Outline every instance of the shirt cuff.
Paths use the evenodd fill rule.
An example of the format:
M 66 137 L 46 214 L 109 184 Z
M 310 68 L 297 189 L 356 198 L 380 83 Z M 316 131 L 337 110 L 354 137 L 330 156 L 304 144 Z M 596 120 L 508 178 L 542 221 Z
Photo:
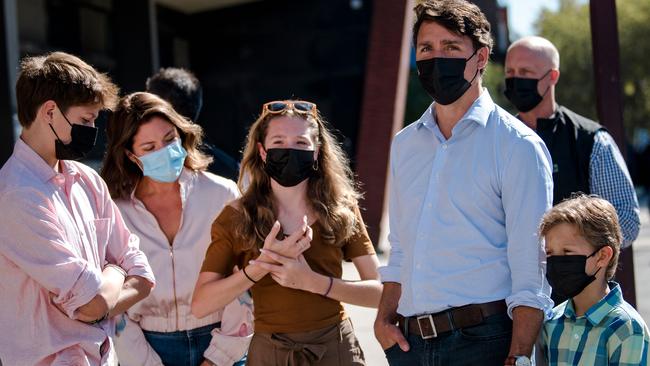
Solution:
M 399 267 L 393 266 L 387 265 L 389 266 L 383 266 L 379 267 L 379 273 L 381 278 L 381 282 L 392 282 L 401 283 L 401 272 Z
M 99 293 L 102 282 L 102 276 L 101 271 L 86 264 L 84 269 L 81 272 L 77 280 L 72 288 L 69 292 L 60 294 L 54 299 L 55 303 L 59 304 L 63 310 L 65 310 L 66 315 L 72 319 L 76 319 L 76 310 L 82 306 L 88 303 Z
M 253 335 L 246 336 L 242 337 L 238 336 L 230 336 L 222 334 L 216 329 L 212 331 L 212 340 L 210 344 L 203 354 L 204 357 L 216 365 L 232 365 L 240 360 L 245 356 L 250 344 Z
M 528 291 L 521 291 L 506 298 L 506 302 L 508 306 L 508 314 L 512 319 L 512 312 L 515 307 L 524 306 L 542 310 L 544 314 L 545 320 L 549 320 L 552 313 L 553 302 L 549 296 L 545 294 L 538 294 Z
M 139 276 L 146 279 L 147 280 L 153 285 L 155 285 L 155 278 L 153 274 L 149 268 L 135 267 L 127 271 L 128 276 Z

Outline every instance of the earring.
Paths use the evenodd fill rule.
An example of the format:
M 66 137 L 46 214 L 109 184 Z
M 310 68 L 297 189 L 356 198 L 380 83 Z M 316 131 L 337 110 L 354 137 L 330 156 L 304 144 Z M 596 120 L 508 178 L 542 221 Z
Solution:
M 312 168 L 314 171 L 318 171 L 319 167 L 319 160 L 315 160 L 313 166 L 312 164 Z

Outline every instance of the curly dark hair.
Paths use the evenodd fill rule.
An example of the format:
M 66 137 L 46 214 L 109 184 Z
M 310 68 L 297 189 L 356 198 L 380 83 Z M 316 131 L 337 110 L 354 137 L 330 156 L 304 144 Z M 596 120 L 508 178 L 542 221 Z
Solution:
M 477 5 L 464 0 L 424 0 L 417 5 L 414 9 L 415 13 L 415 22 L 413 28 L 413 44 L 417 45 L 417 38 L 419 30 L 423 22 L 428 21 L 432 21 L 441 25 L 450 31 L 462 36 L 468 36 L 472 41 L 475 50 L 484 47 L 488 47 L 488 54 L 491 54 L 494 42 L 491 33 L 491 27 L 489 22 L 484 14 Z

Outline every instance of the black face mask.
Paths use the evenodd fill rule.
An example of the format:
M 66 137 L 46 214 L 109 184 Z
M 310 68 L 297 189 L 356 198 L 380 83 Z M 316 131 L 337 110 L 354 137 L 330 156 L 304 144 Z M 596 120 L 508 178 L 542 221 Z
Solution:
M 51 123 L 50 122 L 50 127 L 55 135 L 56 136 L 55 147 L 56 158 L 60 160 L 81 160 L 92 150 L 95 145 L 98 129 L 95 127 L 87 126 L 79 124 L 72 124 L 62 112 L 61 112 L 64 118 L 71 127 L 71 142 L 65 145 L 58 136 Z
M 273 148 L 266 150 L 267 154 L 265 168 L 266 173 L 282 186 L 287 187 L 292 187 L 309 178 L 318 168 L 314 158 L 314 150 L 304 150 L 285 148 Z
M 589 256 L 583 255 L 547 256 L 547 270 L 546 277 L 553 290 L 555 300 L 559 301 L 558 304 L 581 293 L 584 289 L 596 279 L 595 275 L 597 274 L 600 268 L 592 275 L 588 275 L 585 271 L 587 259 L 595 255 L 601 249 L 598 249 Z
M 538 82 L 548 75 L 551 70 L 549 70 L 539 79 L 534 79 L 514 77 L 506 78 L 506 89 L 504 93 L 508 100 L 521 112 L 528 112 L 537 106 L 543 99 L 543 95 L 540 95 L 538 91 Z M 549 89 L 550 86 L 544 91 L 544 96 Z
M 467 61 L 476 55 L 477 50 L 468 58 L 444 58 L 436 57 L 429 59 L 417 61 L 418 77 L 423 87 L 436 103 L 443 105 L 448 105 L 456 101 L 467 91 L 478 74 L 479 68 L 470 82 L 464 79 L 464 73 Z

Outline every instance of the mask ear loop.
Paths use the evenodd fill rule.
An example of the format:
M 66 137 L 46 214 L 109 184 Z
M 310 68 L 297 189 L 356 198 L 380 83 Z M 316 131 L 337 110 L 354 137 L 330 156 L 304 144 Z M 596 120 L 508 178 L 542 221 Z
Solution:
M 553 69 L 549 69 L 543 76 L 538 79 L 538 82 L 545 78 L 552 70 Z M 550 84 L 549 84 L 544 92 L 541 96 L 543 98 L 549 90 L 550 88 Z
M 65 114 L 64 114 L 62 110 L 61 109 L 61 113 L 64 118 L 68 124 L 72 127 L 73 125 L 68 119 Z
M 62 143 L 63 143 L 54 129 L 52 123 L 50 122 L 48 123 L 51 129 L 55 135 L 57 139 L 58 140 Z M 72 127 L 73 125 L 68 119 L 60 108 L 59 109 L 57 105 L 57 107 L 61 112 L 62 115 L 68 124 Z
M 588 256 L 587 255 L 587 260 L 588 259 L 593 256 L 600 251 L 603 247 L 596 249 L 593 253 Z M 603 268 L 602 267 L 598 267 L 598 268 L 591 276 L 595 277 L 598 272 Z
M 474 83 L 473 82 L 476 78 L 478 74 L 478 72 L 482 69 L 480 69 L 477 67 L 475 74 L 469 83 L 470 84 Z M 476 49 L 472 55 L 466 59 L 465 58 L 466 63 L 468 61 L 476 55 L 479 49 Z
M 57 140 L 62 143 L 63 143 L 54 129 L 51 123 L 48 123 L 48 124 L 52 131 L 55 135 Z

